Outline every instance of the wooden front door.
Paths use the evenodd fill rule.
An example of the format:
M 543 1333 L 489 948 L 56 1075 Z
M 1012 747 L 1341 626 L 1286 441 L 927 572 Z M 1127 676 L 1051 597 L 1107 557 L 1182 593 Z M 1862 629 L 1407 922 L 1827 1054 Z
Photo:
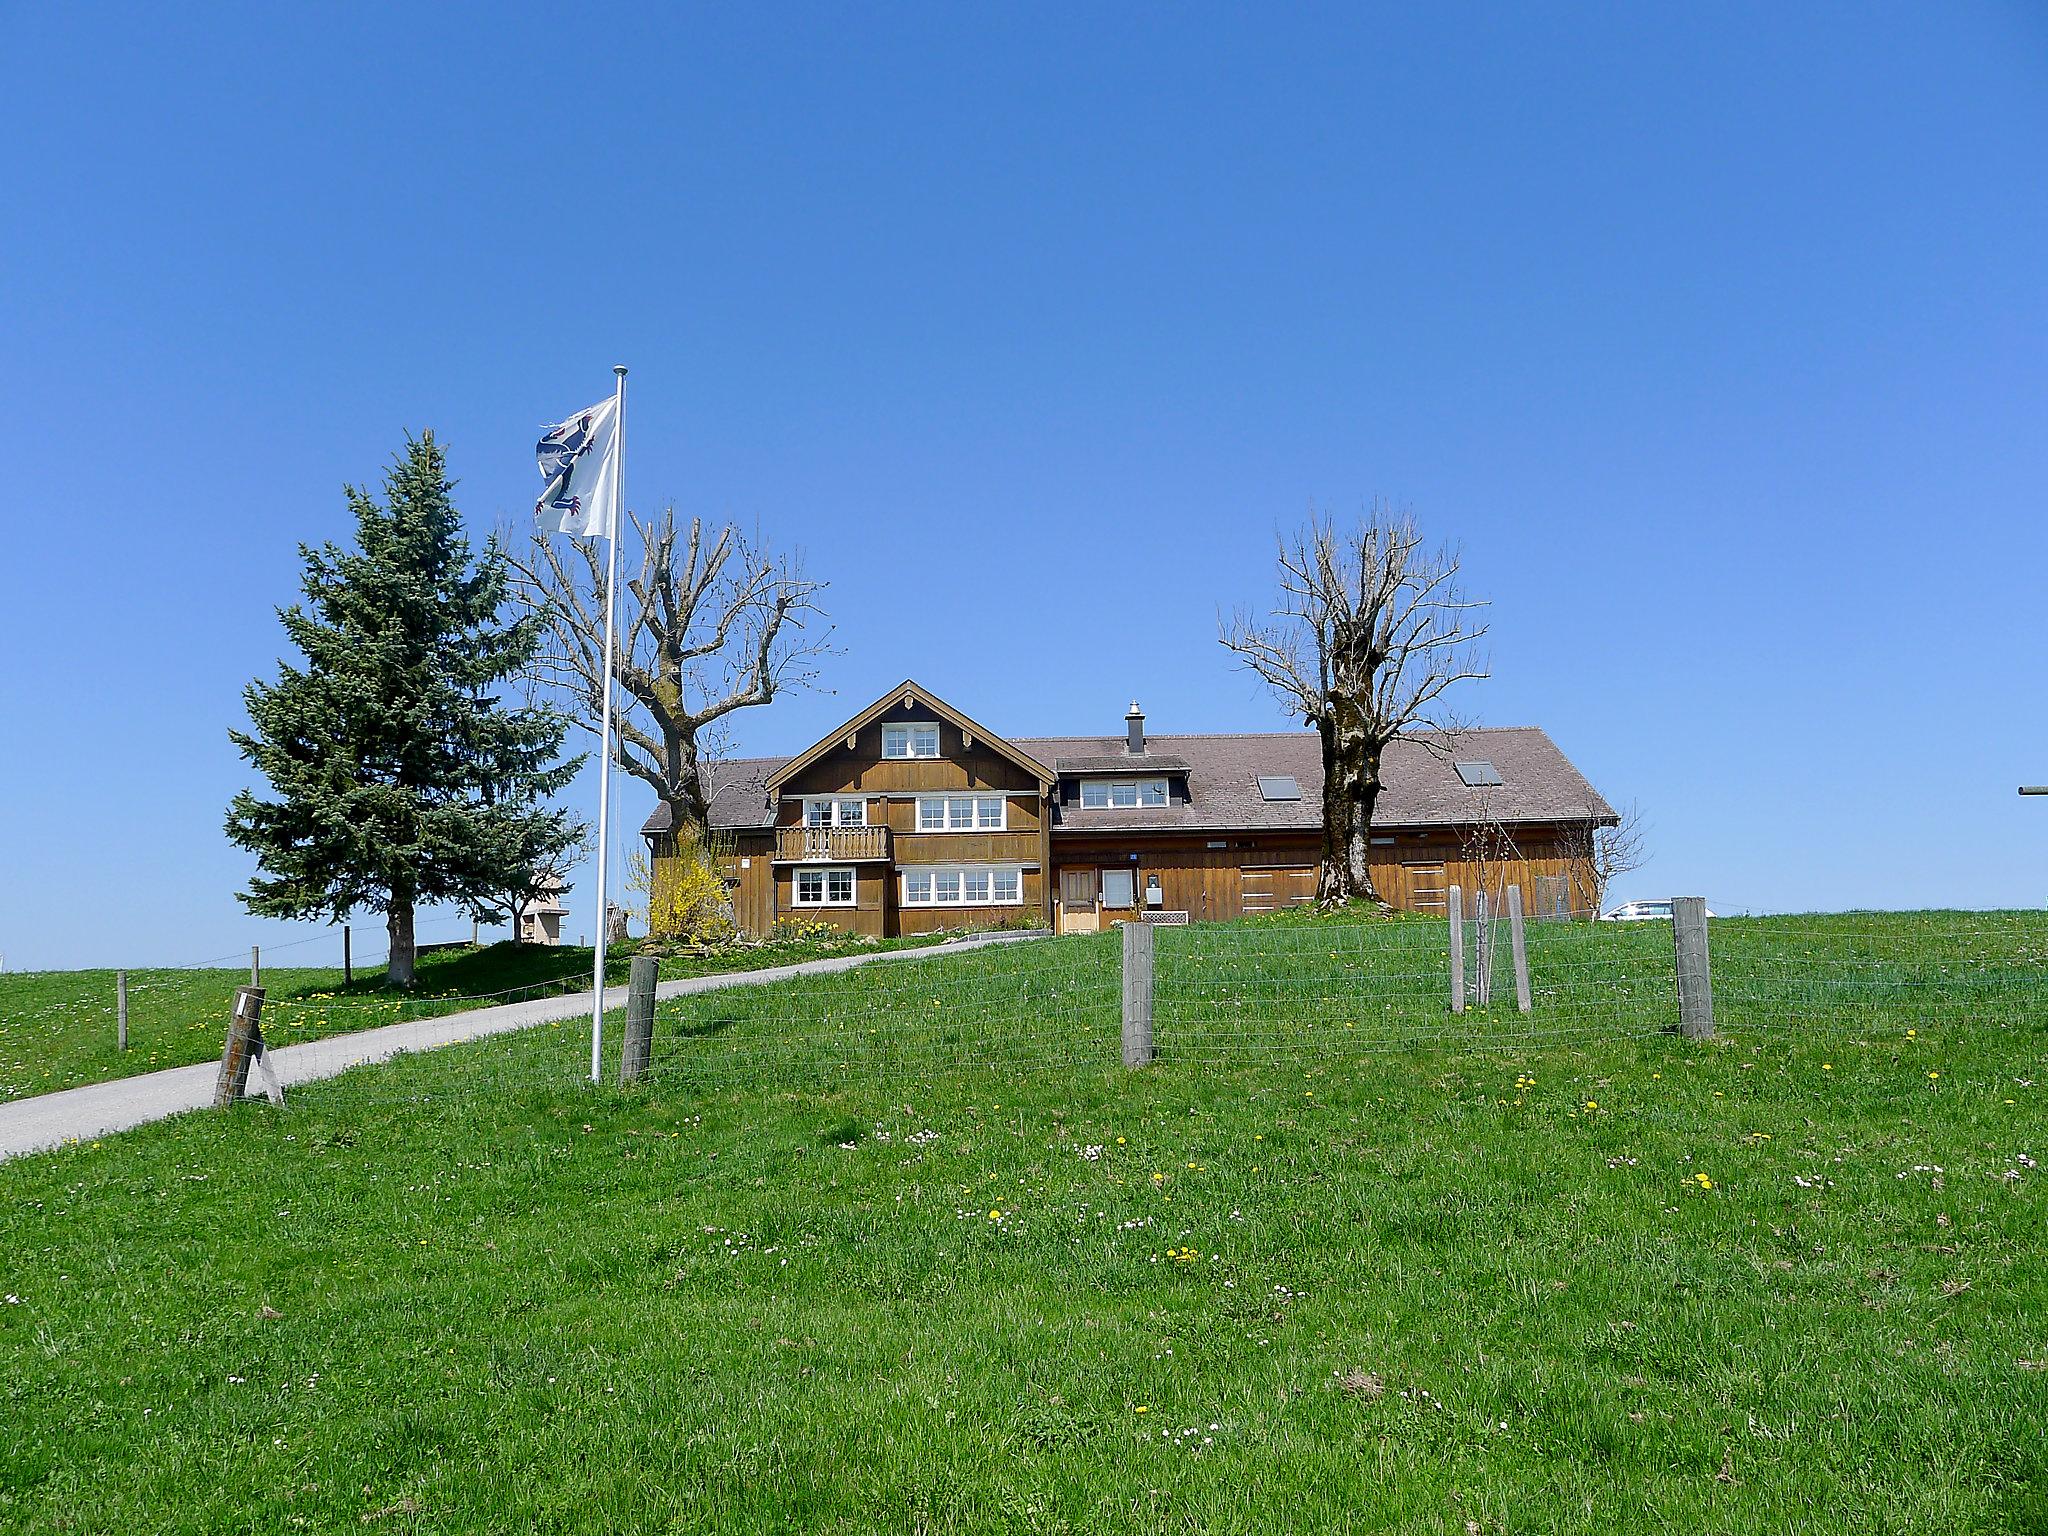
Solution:
M 1097 872 L 1093 868 L 1063 869 L 1060 878 L 1060 906 L 1059 932 L 1064 933 L 1092 933 L 1099 930 L 1100 918 L 1097 897 Z

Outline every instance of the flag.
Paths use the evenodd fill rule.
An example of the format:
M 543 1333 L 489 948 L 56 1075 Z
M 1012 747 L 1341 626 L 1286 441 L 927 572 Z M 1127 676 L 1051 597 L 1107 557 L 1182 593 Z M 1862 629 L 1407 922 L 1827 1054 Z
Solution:
M 609 398 L 548 429 L 536 448 L 539 469 L 547 483 L 536 505 L 537 517 L 557 520 L 558 531 L 578 537 L 615 536 L 614 505 L 617 472 L 617 398 Z

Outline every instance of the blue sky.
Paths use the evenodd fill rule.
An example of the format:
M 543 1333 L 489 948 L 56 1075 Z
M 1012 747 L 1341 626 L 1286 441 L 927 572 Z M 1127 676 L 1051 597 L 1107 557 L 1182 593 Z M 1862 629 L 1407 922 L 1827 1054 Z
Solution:
M 1613 800 L 1642 802 L 1657 854 L 1627 893 L 1702 892 L 1721 908 L 2030 904 L 2048 900 L 2048 805 L 2013 793 L 2048 776 L 2042 601 L 2048 558 L 2048 11 L 2019 4 L 1424 7 L 25 7 L 10 15 L 9 226 L 0 241 L 0 388 L 18 462 L 0 587 L 0 949 L 9 967 L 190 961 L 311 932 L 247 918 L 232 898 L 250 866 L 219 829 L 245 770 L 226 739 L 247 680 L 274 668 L 299 542 L 344 534 L 343 481 L 375 480 L 408 429 L 440 433 L 478 530 L 531 508 L 535 427 L 605 393 L 614 361 L 632 367 L 629 499 L 757 524 L 831 582 L 833 694 L 790 698 L 741 722 L 743 749 L 794 751 L 906 673 L 1015 734 L 1114 728 L 1134 695 L 1157 730 L 1283 728 L 1289 723 L 1214 642 L 1218 608 L 1267 597 L 1274 527 L 1385 496 L 1464 548 L 1470 585 L 1492 600 L 1492 677 L 1460 701 L 1484 722 L 1543 724 Z M 650 797 L 628 781 L 619 803 L 635 823 Z

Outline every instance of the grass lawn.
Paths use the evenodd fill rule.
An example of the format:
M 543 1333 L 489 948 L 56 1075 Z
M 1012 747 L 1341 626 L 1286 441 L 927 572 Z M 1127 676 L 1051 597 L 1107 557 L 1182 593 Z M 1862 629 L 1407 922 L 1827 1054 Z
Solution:
M 117 1050 L 116 973 L 112 970 L 0 973 L 0 1102 L 219 1057 L 235 990 L 249 979 L 247 968 L 130 970 L 129 974 L 129 1050 Z M 265 967 L 264 1037 L 276 1047 L 342 1032 L 589 988 L 595 956 L 589 947 L 500 944 L 440 946 L 420 953 L 415 984 L 404 991 L 383 987 L 381 968 L 356 971 L 353 985 L 344 987 L 340 968 Z M 908 939 L 776 943 L 697 956 L 663 957 L 662 980 L 779 966 L 809 959 L 940 942 L 947 934 Z M 632 961 L 630 951 L 607 954 L 607 980 L 623 987 Z
M 1159 1064 L 1117 1069 L 1114 937 L 933 957 L 664 1005 L 655 1076 L 625 1091 L 579 1084 L 580 1033 L 550 1028 L 407 1059 L 294 1091 L 283 1112 L 255 1102 L 0 1166 L 0 1529 L 11 1531 L 1641 1531 L 2048 1531 L 2048 1169 L 2048 924 L 2031 915 L 1720 921 L 1715 925 L 1719 1040 L 1692 1045 L 1667 1034 L 1669 928 L 1542 930 L 1532 935 L 1539 1009 L 1448 1016 L 1427 925 L 1257 922 L 1160 937 Z

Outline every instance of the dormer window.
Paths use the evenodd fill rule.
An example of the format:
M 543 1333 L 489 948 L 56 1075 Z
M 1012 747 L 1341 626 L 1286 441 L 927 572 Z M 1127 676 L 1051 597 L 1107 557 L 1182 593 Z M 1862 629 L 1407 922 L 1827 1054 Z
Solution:
M 1155 808 L 1168 806 L 1169 800 L 1167 780 L 1161 777 L 1137 779 L 1086 779 L 1081 784 L 1081 805 L 1085 808 Z

